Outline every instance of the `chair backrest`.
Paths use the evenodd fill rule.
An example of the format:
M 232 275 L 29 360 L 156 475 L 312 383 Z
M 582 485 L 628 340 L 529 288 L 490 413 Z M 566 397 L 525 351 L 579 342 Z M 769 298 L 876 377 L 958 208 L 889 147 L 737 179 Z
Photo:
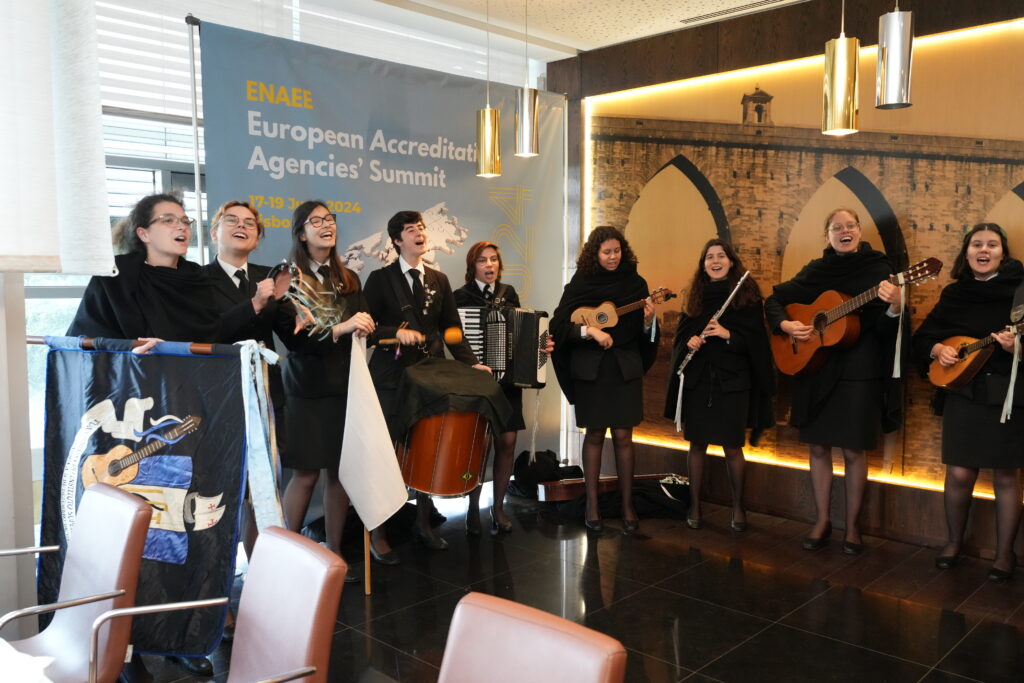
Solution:
M 507 600 L 479 593 L 468 593 L 457 605 L 450 627 L 438 681 L 444 683 L 483 681 L 490 683 L 518 683 L 522 681 L 556 681 L 560 683 L 622 683 L 625 674 L 626 654 L 624 647 L 616 639 L 557 616 Z
M 339 556 L 299 534 L 276 527 L 267 527 L 259 535 L 245 580 L 237 614 L 228 681 L 250 681 L 268 678 L 307 666 L 316 666 L 317 674 L 302 680 L 317 683 L 326 683 L 328 663 L 339 603 L 347 567 Z
M 143 549 L 152 514 L 152 507 L 140 497 L 104 483 L 95 483 L 86 489 L 79 503 L 74 526 L 68 542 L 62 571 L 58 602 L 123 589 L 126 594 L 117 598 L 59 610 L 46 628 L 37 636 L 18 642 L 27 645 L 22 650 L 40 654 L 49 653 L 59 658 L 46 673 L 58 680 L 76 676 L 87 681 L 91 629 L 94 619 L 107 610 L 133 606 Z M 125 618 L 108 624 L 101 629 L 97 672 L 99 681 L 115 681 L 122 668 L 127 647 L 130 641 L 131 619 Z

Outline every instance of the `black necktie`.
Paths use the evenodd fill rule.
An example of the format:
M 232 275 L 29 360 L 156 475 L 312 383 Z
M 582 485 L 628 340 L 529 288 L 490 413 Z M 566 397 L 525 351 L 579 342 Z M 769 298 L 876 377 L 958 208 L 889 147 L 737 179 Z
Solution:
M 418 269 L 410 269 L 408 272 L 412 279 L 412 290 L 414 301 L 421 310 L 425 307 L 425 295 L 423 286 L 420 279 L 421 273 Z
M 245 269 L 237 269 L 235 275 L 238 280 L 238 287 L 239 291 L 245 294 L 249 293 L 249 287 Z
M 320 276 L 323 284 L 327 284 L 330 283 L 330 277 L 331 271 L 329 265 L 320 265 L 317 270 L 317 272 Z
M 494 298 L 490 288 L 490 283 L 484 285 L 483 292 L 483 296 L 486 301 L 490 301 Z

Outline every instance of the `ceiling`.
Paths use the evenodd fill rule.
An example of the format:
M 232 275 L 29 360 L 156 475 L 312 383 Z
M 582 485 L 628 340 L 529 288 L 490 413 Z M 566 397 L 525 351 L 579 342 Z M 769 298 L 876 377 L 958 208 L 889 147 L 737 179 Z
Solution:
M 563 56 L 649 36 L 802 2 L 807 0 L 375 0 L 378 3 L 483 30 L 488 24 L 493 33 L 521 41 L 526 18 L 530 44 L 551 52 L 549 60 L 559 53 Z

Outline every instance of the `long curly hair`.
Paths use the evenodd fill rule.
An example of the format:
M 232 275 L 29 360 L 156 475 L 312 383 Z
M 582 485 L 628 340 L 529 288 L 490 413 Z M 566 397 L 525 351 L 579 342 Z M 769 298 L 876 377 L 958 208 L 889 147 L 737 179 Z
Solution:
M 174 193 L 159 193 L 145 196 L 136 203 L 128 215 L 117 222 L 112 231 L 112 239 L 116 253 L 123 254 L 135 252 L 145 254 L 147 250 L 145 245 L 138 236 L 136 228 L 148 229 L 155 217 L 154 210 L 157 205 L 163 202 L 171 202 L 177 204 L 184 210 L 184 205 L 181 195 Z
M 638 262 L 635 254 L 621 231 L 613 226 L 603 225 L 597 227 L 591 232 L 582 248 L 576 264 L 579 272 L 589 275 L 598 273 L 602 268 L 598 259 L 598 253 L 603 242 L 614 239 L 619 241 L 622 252 L 620 264 L 627 263 L 637 264 Z
M 729 285 L 730 289 L 734 288 L 746 270 L 741 260 L 731 244 L 718 238 L 713 238 L 706 243 L 701 252 L 691 284 L 685 310 L 688 315 L 692 317 L 700 316 L 703 312 L 703 298 L 706 287 L 711 281 L 704 268 L 704 263 L 708 250 L 715 246 L 721 247 L 730 261 L 731 266 L 726 279 Z M 730 306 L 739 309 L 761 301 L 762 296 L 757 284 L 752 276 L 748 276 Z
M 967 280 L 974 276 L 967 260 L 967 250 L 972 237 L 978 232 L 989 231 L 996 233 L 1000 238 L 1003 254 L 998 271 L 1002 271 L 1012 259 L 1006 234 L 1002 227 L 995 223 L 977 223 L 964 236 L 961 248 L 953 264 L 951 271 L 951 277 L 955 280 Z

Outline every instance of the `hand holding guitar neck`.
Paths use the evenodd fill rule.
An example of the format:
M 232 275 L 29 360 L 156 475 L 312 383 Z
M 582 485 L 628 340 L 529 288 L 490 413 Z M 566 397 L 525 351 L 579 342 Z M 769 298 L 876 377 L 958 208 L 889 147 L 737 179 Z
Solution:
M 954 336 L 935 344 L 932 349 L 933 360 L 930 365 L 928 374 L 929 380 L 935 386 L 949 390 L 954 390 L 971 382 L 993 353 L 996 343 L 1009 353 L 1013 353 L 1014 335 L 1024 332 L 1024 323 L 1019 323 L 979 339 L 967 336 Z

